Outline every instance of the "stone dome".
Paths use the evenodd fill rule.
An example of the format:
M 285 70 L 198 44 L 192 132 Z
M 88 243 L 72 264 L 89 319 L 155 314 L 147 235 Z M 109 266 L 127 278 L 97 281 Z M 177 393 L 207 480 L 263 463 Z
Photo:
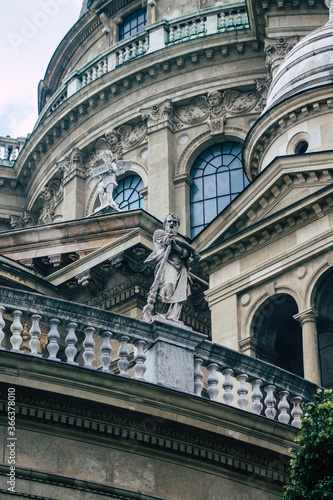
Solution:
M 306 36 L 300 41 L 296 45 L 286 56 L 283 62 L 279 67 L 276 74 L 273 79 L 268 92 L 266 110 L 282 100 L 306 90 L 326 84 L 333 83 L 333 15 L 330 11 L 330 19 L 327 24 Z

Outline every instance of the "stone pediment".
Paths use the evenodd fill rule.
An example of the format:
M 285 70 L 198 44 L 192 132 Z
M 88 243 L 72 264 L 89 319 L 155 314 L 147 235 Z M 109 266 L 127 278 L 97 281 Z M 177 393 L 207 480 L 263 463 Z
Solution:
M 286 211 L 291 214 L 294 206 L 296 211 L 298 202 L 313 198 L 315 203 L 316 193 L 332 184 L 333 174 L 332 162 L 333 154 L 327 152 L 296 156 L 278 157 L 195 239 L 196 247 L 199 252 L 219 243 L 244 230 L 263 222 L 267 219 L 268 226 L 273 215 Z M 301 216 L 305 221 L 308 213 L 304 211 Z

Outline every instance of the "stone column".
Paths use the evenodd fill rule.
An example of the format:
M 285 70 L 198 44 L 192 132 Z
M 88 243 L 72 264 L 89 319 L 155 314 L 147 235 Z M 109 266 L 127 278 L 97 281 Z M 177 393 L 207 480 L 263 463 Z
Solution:
M 87 177 L 86 168 L 84 161 L 84 156 L 78 148 L 74 148 L 70 156 L 66 158 L 61 166 L 64 172 L 63 185 L 64 185 L 63 204 L 63 218 L 66 220 L 77 219 L 85 216 L 86 178 Z
M 302 329 L 303 358 L 304 372 L 304 378 L 321 386 L 320 364 L 317 329 L 317 318 L 319 314 L 314 308 L 311 308 L 294 316 L 294 319 L 300 322 Z
M 148 168 L 149 176 L 148 184 L 149 188 L 148 206 L 146 209 L 153 215 L 163 221 L 167 214 L 175 211 L 174 202 L 174 190 L 173 181 L 174 159 L 173 134 L 172 126 L 173 108 L 171 100 L 167 100 L 159 105 L 140 110 L 144 120 L 147 120 L 148 131 L 147 131 L 149 154 L 149 164 Z
M 189 174 L 185 173 L 178 176 L 174 178 L 175 198 L 175 212 L 179 215 L 181 222 L 180 228 L 180 232 L 190 237 L 191 235 L 191 230 L 190 209 L 189 211 L 190 203 L 190 194 L 191 186 L 193 181 Z

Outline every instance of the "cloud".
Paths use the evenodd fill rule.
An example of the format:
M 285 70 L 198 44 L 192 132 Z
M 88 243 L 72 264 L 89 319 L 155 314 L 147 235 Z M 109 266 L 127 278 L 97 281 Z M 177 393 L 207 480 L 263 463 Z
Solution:
M 43 78 L 48 64 L 57 46 L 68 31 L 78 19 L 81 6 L 81 0 L 22 0 L 11 0 L 11 2 L 4 2 L 1 6 L 2 29 L 0 35 L 0 42 L 2 49 L 2 66 L 0 104 L 0 135 L 21 136 L 31 132 L 37 117 L 37 89 L 39 81 Z

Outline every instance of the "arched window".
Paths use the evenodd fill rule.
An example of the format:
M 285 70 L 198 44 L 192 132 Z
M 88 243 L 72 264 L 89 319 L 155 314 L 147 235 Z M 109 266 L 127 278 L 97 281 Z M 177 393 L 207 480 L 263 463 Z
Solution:
M 224 142 L 226 143 L 216 144 L 208 148 L 198 156 L 193 165 L 190 174 L 193 180 L 190 197 L 191 213 L 191 234 L 192 238 L 196 235 L 210 222 L 247 186 L 249 182 L 244 172 L 241 159 L 242 151 L 242 145 L 235 142 Z
M 126 177 L 119 181 L 117 186 L 113 193 L 113 199 L 117 204 L 120 210 L 125 211 L 132 210 L 140 208 L 144 208 L 144 202 L 143 198 L 138 190 L 144 187 L 143 182 L 140 176 L 136 175 L 132 175 Z
M 301 325 L 292 317 L 299 312 L 297 304 L 294 298 L 287 294 L 277 294 L 264 302 L 259 308 L 254 315 L 251 326 L 251 331 L 253 336 L 256 341 L 256 357 L 282 368 L 299 376 L 303 376 L 303 363 L 302 330 Z

